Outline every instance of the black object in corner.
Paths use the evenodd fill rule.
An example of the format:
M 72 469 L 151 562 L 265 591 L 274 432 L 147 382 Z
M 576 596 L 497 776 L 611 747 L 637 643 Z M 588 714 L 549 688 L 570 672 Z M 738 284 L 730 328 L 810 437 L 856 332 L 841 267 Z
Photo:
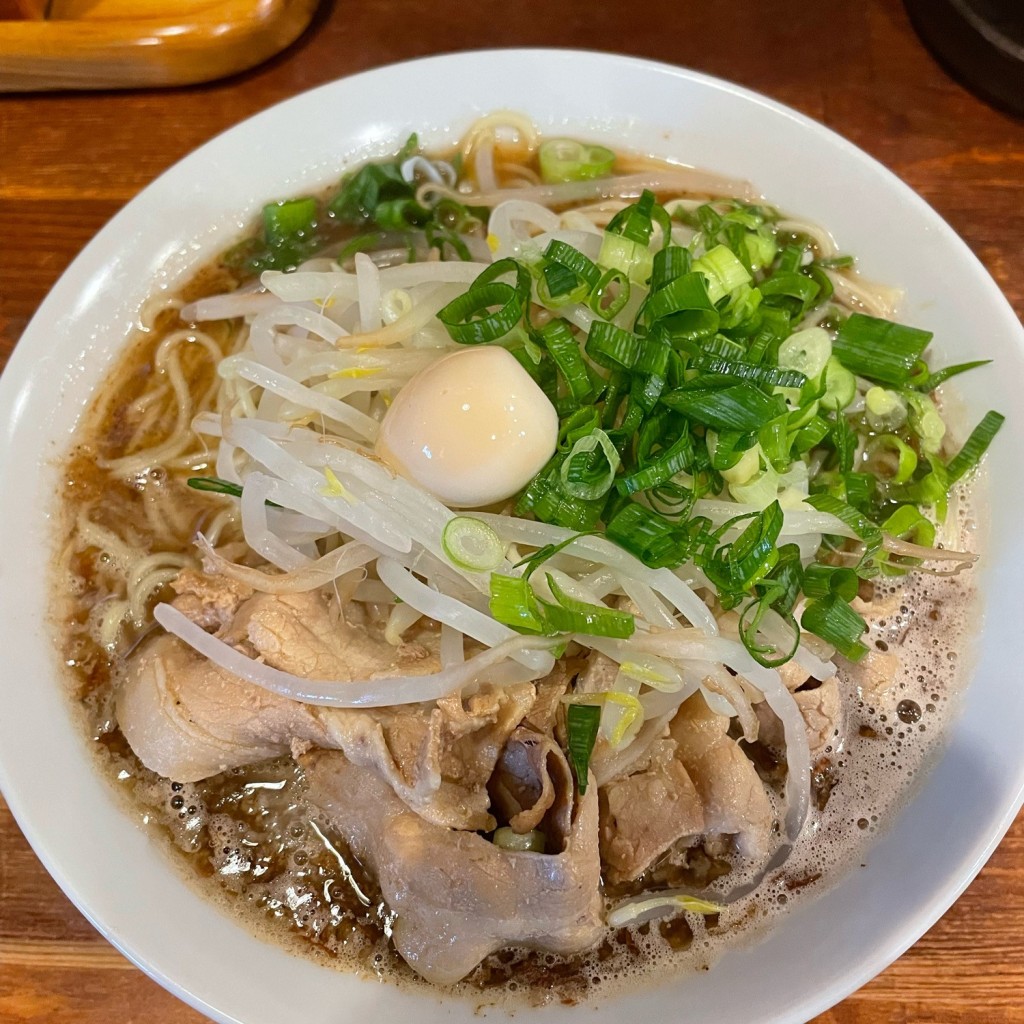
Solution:
M 990 103 L 1024 117 L 1024 0 L 904 0 L 905 6 L 920 37 L 945 67 L 967 87 Z

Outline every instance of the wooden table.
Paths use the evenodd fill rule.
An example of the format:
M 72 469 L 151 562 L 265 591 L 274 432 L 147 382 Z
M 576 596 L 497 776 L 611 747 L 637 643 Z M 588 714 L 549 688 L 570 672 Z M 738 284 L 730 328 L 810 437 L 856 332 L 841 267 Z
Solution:
M 1024 123 L 992 110 L 949 79 L 921 46 L 897 0 L 733 0 L 728 4 L 655 0 L 632 7 L 595 0 L 474 0 L 346 0 L 325 6 L 309 31 L 288 51 L 252 73 L 213 85 L 168 91 L 0 97 L 0 367 L 38 305 L 71 259 L 108 218 L 170 164 L 223 129 L 272 103 L 335 78 L 389 62 L 450 50 L 512 45 L 550 45 L 616 50 L 688 66 L 750 86 L 823 121 L 881 160 L 925 197 L 960 233 L 989 269 L 1020 315 L 1024 310 Z M 183 1024 L 202 1020 L 130 965 L 94 932 L 46 875 L 0 800 L 0 1022 Z M 1024 1024 L 1024 820 L 1021 816 L 977 881 L 938 925 L 883 975 L 818 1020 L 820 1024 Z

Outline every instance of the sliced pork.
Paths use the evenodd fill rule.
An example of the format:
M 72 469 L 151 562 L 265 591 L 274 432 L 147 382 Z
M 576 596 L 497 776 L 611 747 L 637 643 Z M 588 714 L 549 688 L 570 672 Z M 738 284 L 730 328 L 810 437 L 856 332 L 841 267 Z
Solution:
M 826 747 L 834 743 L 842 731 L 842 705 L 837 679 L 832 677 L 813 689 L 796 691 L 793 695 L 806 724 L 810 749 L 812 758 L 816 758 L 825 751 Z
M 746 858 L 761 858 L 766 855 L 774 823 L 774 814 L 769 798 L 753 764 L 735 741 L 728 736 L 729 718 L 712 712 L 699 691 L 684 703 L 670 725 L 670 734 L 678 749 L 677 756 L 700 796 L 705 820 L 705 833 L 709 835 L 721 834 L 734 836 L 737 849 Z
M 495 768 L 489 787 L 494 809 L 513 830 L 522 834 L 538 829 L 546 834 L 547 852 L 560 853 L 567 845 L 570 829 L 574 782 L 565 754 L 551 737 L 520 727 L 510 737 Z
M 178 595 L 172 603 L 180 611 L 205 629 L 220 629 L 230 624 L 239 605 L 253 595 L 253 589 L 248 585 L 218 574 L 210 574 L 185 567 L 171 585 Z
M 526 723 L 537 732 L 552 733 L 555 727 L 560 702 L 571 681 L 583 664 L 582 659 L 562 659 L 556 662 L 551 673 L 535 682 L 536 692 L 536 701 L 526 717 Z
M 608 880 L 614 883 L 635 879 L 647 869 L 657 857 L 682 840 L 695 841 L 706 828 L 700 794 L 680 761 L 673 756 L 654 761 L 647 769 L 617 780 L 604 787 L 601 794 L 601 852 L 608 869 Z
M 230 622 L 220 635 L 226 642 L 262 659 L 274 667 L 305 678 L 348 680 L 391 676 L 428 674 L 439 670 L 438 640 L 435 634 L 420 633 L 414 642 L 392 646 L 361 625 L 349 625 L 335 602 L 329 602 L 314 591 L 279 595 L 258 593 L 238 606 Z
M 146 643 L 131 658 L 117 697 L 117 718 L 127 739 L 146 767 L 180 782 L 197 781 L 231 768 L 312 746 L 344 750 L 351 762 L 375 769 L 409 806 L 435 823 L 461 828 L 493 828 L 486 785 L 507 739 L 535 703 L 534 684 L 524 683 L 498 689 L 485 688 L 465 698 L 455 695 L 430 704 L 371 710 L 324 709 L 276 696 L 217 667 L 172 636 L 164 635 Z M 275 666 L 293 672 L 300 666 L 311 674 L 328 669 L 335 678 L 431 672 L 438 668 L 434 653 L 422 643 L 395 649 L 361 629 L 331 619 L 325 603 L 315 595 L 290 595 L 280 598 L 259 594 L 240 605 L 228 631 L 235 641 Z M 343 672 L 342 661 L 350 648 L 353 659 Z M 294 644 L 280 646 L 285 635 L 298 638 Z
M 349 764 L 343 755 L 317 751 L 300 758 L 309 783 L 309 799 L 322 810 L 356 855 L 376 876 L 386 903 L 396 915 L 392 939 L 404 960 L 428 982 L 449 986 L 464 977 L 487 955 L 509 944 L 565 954 L 590 948 L 603 934 L 598 843 L 597 787 L 592 784 L 575 809 L 565 849 L 557 854 L 505 851 L 474 832 L 447 829 L 428 822 L 410 810 L 374 772 Z

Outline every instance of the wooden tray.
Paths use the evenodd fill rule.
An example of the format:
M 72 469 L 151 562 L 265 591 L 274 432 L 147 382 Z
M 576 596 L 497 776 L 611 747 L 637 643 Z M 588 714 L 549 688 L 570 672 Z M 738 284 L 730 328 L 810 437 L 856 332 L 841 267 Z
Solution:
M 0 0 L 0 91 L 121 88 L 179 85 L 216 79 L 257 65 L 291 44 L 308 25 L 320 0 Z

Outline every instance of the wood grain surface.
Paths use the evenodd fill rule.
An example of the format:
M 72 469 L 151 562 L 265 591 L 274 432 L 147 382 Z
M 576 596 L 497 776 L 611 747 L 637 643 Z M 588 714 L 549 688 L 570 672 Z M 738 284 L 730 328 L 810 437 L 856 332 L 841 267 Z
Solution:
M 474 0 L 343 0 L 325 5 L 309 30 L 283 55 L 245 75 L 210 85 L 168 91 L 0 96 L 0 366 L 4 362 L 40 301 L 78 251 L 112 214 L 164 169 L 213 135 L 271 104 L 328 80 L 393 61 L 446 51 L 508 45 L 572 46 L 631 53 L 691 67 L 750 86 L 819 119 L 874 155 L 922 194 L 954 227 L 983 261 L 1020 315 L 1024 309 L 1024 124 L 985 105 L 947 77 L 920 44 L 897 0 L 730 0 L 651 0 L 631 7 L 598 0 Z M 196 1024 L 201 1018 L 140 973 L 104 942 L 51 882 L 0 802 L 0 1022 Z M 877 979 L 820 1018 L 817 1024 L 1024 1024 L 1024 821 L 1021 817 L 970 889 L 925 937 Z

